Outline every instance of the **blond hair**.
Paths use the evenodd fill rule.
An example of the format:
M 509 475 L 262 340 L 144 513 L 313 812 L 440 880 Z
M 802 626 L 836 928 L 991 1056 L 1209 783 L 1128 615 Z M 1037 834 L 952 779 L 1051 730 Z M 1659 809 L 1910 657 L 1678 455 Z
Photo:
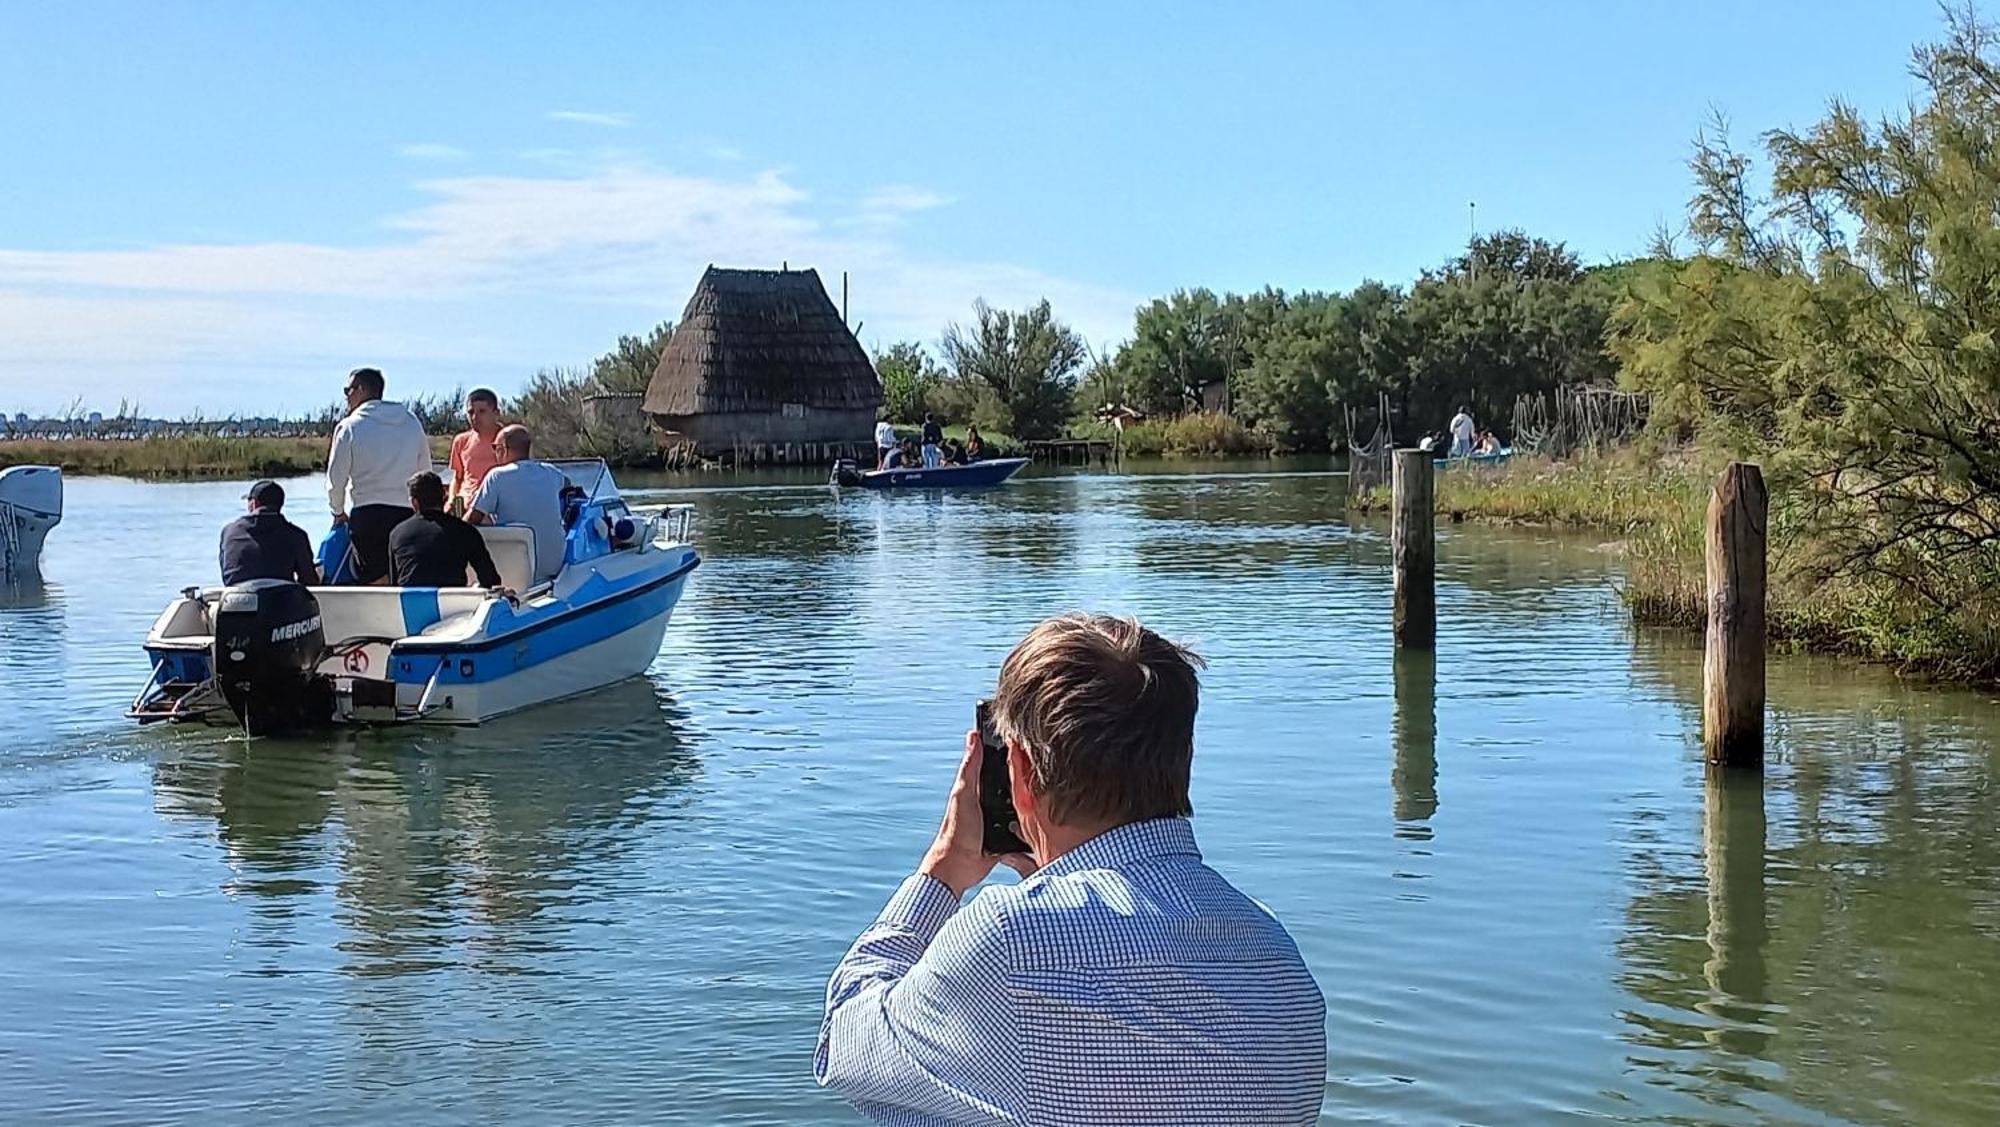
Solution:
M 1198 707 L 1200 656 L 1128 618 L 1074 613 L 1043 621 L 1022 640 L 1003 663 L 995 700 L 996 720 L 1004 736 L 1022 745 L 1034 773 L 1029 785 L 1053 821 L 1064 824 L 1120 825 L 1145 819 L 1192 814 L 1189 796 L 1194 721 Z

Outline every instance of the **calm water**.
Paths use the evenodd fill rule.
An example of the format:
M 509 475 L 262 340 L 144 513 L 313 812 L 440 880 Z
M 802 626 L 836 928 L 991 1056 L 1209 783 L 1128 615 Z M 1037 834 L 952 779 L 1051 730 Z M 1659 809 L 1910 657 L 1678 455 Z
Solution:
M 1011 643 L 1039 617 L 1076 606 L 1134 612 L 1208 655 L 1195 778 L 1198 832 L 1211 861 L 1280 913 L 1329 999 L 1328 1119 L 1383 1122 L 1990 1123 L 2000 1119 L 2000 718 L 1986 696 L 1909 688 L 1878 672 L 1801 659 L 1773 663 L 1774 761 L 1764 787 L 1706 788 L 1697 750 L 1699 653 L 1686 638 L 1633 633 L 1614 605 L 1617 557 L 1587 539 L 1451 528 L 1440 548 L 1441 653 L 1434 664 L 1391 660 L 1385 530 L 1343 521 L 1339 478 L 1323 474 L 1045 476 L 979 495 L 878 497 L 716 476 L 661 495 L 695 501 L 704 556 L 649 679 L 480 729 L 248 743 L 221 730 L 132 730 L 118 715 L 146 675 L 138 640 L 174 588 L 212 577 L 215 535 L 242 486 L 71 481 L 68 518 L 46 550 L 47 586 L 0 603 L 0 1116 L 21 1123 L 847 1123 L 854 1117 L 810 1082 L 810 1056 L 827 970 L 929 841 L 972 709 Z

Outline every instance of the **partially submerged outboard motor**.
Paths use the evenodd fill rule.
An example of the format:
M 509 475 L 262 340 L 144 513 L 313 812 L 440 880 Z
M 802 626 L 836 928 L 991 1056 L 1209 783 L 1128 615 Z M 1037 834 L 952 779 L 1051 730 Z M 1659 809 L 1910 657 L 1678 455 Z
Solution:
M 61 469 L 53 466 L 15 466 L 0 469 L 0 582 L 23 581 L 39 574 L 39 559 L 45 536 L 62 519 L 63 489 Z
M 860 487 L 863 483 L 861 472 L 853 460 L 843 458 L 835 462 L 829 483 L 837 486 Z
M 328 726 L 333 718 L 333 688 L 331 679 L 315 672 L 326 647 L 318 602 L 306 587 L 284 580 L 263 579 L 229 587 L 222 592 L 214 610 L 213 677 L 231 711 L 251 735 L 265 735 Z

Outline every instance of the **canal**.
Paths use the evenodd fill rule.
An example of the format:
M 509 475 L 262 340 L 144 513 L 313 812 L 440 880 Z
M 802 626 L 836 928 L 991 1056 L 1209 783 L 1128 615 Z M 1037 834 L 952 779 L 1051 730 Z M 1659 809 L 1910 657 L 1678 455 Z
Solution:
M 138 642 L 175 589 L 214 578 L 216 531 L 240 506 L 241 482 L 166 485 L 74 478 L 37 587 L 0 596 L 0 1119 L 26 1123 L 851 1123 L 856 1117 L 811 1083 L 811 1053 L 827 971 L 929 842 L 972 712 L 1012 643 L 1039 618 L 1075 607 L 1133 613 L 1208 658 L 1195 761 L 1196 830 L 1210 862 L 1276 911 L 1295 937 L 1329 1001 L 1329 1122 L 1993 1123 L 2000 1112 L 2000 714 L 1987 694 L 1906 685 L 1881 670 L 1798 656 L 1772 659 L 1770 767 L 1762 787 L 1706 785 L 1699 752 L 1700 651 L 1693 638 L 1634 630 L 1617 604 L 1618 546 L 1591 535 L 1449 526 L 1440 530 L 1438 657 L 1397 662 L 1389 644 L 1387 527 L 1344 517 L 1341 478 L 1310 466 L 1210 473 L 1183 464 L 1120 477 L 1068 470 L 964 495 L 838 495 L 805 479 L 711 476 L 655 481 L 661 499 L 693 501 L 703 558 L 648 678 L 473 730 L 341 733 L 324 739 L 250 742 L 223 729 L 132 729 L 120 714 L 147 675 Z

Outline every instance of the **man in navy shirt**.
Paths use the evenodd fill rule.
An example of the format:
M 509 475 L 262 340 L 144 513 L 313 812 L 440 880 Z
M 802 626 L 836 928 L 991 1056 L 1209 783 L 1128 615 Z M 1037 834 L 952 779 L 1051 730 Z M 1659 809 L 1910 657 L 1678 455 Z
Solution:
M 260 480 L 244 496 L 249 513 L 229 523 L 221 534 L 219 555 L 223 584 L 233 585 L 259 579 L 285 579 L 308 585 L 321 583 L 308 535 L 281 515 L 286 493 L 276 481 Z

